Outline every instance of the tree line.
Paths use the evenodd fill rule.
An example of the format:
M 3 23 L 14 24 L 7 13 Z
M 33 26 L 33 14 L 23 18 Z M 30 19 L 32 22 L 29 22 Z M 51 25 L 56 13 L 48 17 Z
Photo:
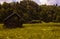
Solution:
M 54 5 L 47 5 L 49 6 L 45 5 L 39 5 L 36 3 L 32 1 L 30 1 L 27 5 L 27 2 L 25 1 L 21 1 L 20 3 L 16 2 L 8 3 L 5 2 L 1 5 L 0 3 L 0 23 L 3 23 L 3 20 L 8 16 L 13 13 L 18 13 L 21 17 L 22 18 L 26 21 L 37 20 L 39 20 L 45 22 L 60 22 L 60 6 Z

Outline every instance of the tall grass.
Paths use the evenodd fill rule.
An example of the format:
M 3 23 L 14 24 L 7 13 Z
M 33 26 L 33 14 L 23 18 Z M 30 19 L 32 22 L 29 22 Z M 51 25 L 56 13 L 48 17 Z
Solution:
M 54 26 L 55 25 L 57 24 L 52 23 L 54 24 L 50 23 L 37 23 L 35 24 L 23 24 L 24 28 L 20 28 L 8 29 L 2 29 L 3 25 L 4 24 L 0 24 L 0 29 L 1 27 L 0 32 L 0 39 L 60 39 L 60 27 Z M 59 26 L 59 23 L 58 24 Z M 52 25 L 53 25 L 53 26 L 52 26 Z

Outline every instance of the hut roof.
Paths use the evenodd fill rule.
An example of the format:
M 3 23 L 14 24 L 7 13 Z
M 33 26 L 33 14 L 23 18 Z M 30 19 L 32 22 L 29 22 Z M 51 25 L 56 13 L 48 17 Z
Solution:
M 13 13 L 11 14 L 3 20 L 5 21 L 11 17 L 11 16 L 16 15 L 20 18 L 22 17 L 17 13 Z

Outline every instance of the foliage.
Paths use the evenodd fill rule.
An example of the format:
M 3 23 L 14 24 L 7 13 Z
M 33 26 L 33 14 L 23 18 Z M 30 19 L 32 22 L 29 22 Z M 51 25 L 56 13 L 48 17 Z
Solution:
M 28 5 L 27 2 L 28 1 L 21 1 L 19 4 L 18 2 L 8 3 L 5 2 L 1 5 L 0 3 L 0 23 L 4 21 L 3 20 L 7 17 L 12 13 L 18 13 L 21 17 L 22 18 L 27 22 L 33 20 L 38 20 L 46 22 L 60 22 L 60 6 L 55 5 L 51 6 L 50 4 L 50 6 L 42 5 L 39 6 L 39 5 L 32 1 L 29 1 Z

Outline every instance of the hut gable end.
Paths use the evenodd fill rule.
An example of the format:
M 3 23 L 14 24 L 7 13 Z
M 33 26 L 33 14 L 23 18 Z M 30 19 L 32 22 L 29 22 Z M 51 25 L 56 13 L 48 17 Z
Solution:
M 10 28 L 11 27 L 15 27 L 20 26 L 21 27 L 22 26 L 21 23 L 20 19 L 21 21 L 21 16 L 17 13 L 12 13 L 12 14 L 8 16 L 8 17 L 4 19 L 4 24 L 5 26 Z

